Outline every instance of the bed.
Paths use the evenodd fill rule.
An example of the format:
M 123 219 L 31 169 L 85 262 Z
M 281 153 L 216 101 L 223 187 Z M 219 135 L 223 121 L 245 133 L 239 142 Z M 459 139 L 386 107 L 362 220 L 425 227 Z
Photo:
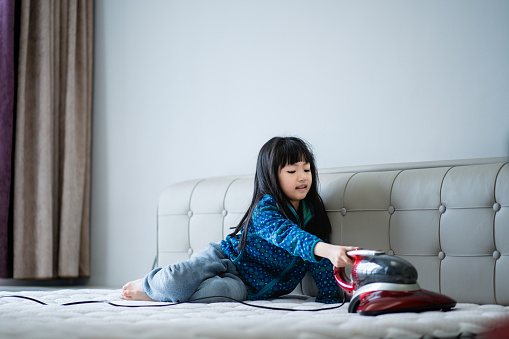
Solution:
M 331 242 L 382 250 L 389 254 L 406 259 L 416 267 L 419 275 L 418 282 L 422 288 L 448 295 L 459 303 L 450 312 L 397 313 L 371 317 L 348 312 L 348 305 L 327 305 L 315 302 L 316 288 L 308 275 L 290 295 L 272 300 L 242 303 L 191 303 L 175 304 L 126 301 L 120 300 L 120 289 L 78 289 L 0 292 L 0 338 L 307 338 L 495 338 L 495 332 L 509 323 L 509 160 L 503 158 L 379 165 L 320 170 L 320 190 L 333 227 Z M 211 241 L 221 241 L 238 221 L 249 202 L 252 191 L 253 175 L 198 179 L 174 184 L 164 190 L 158 202 L 157 265 L 161 266 L 188 258 Z M 277 309 L 259 308 L 268 306 Z

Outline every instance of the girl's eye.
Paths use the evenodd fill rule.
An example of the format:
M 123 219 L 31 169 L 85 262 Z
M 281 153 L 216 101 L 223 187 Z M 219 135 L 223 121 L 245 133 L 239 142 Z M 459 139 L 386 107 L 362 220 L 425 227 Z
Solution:
M 303 171 L 307 172 L 310 172 L 310 169 L 306 169 Z
M 292 174 L 296 172 L 297 171 L 287 171 L 287 172 Z

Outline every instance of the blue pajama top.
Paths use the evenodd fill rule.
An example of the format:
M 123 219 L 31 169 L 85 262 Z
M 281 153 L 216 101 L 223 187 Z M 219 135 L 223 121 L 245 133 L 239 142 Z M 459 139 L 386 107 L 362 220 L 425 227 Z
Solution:
M 305 227 L 314 215 L 311 205 L 302 200 L 303 216 L 302 221 L 292 207 L 291 210 L 299 220 L 297 224 L 283 216 L 279 210 L 275 199 L 269 195 L 265 195 L 256 206 L 248 228 L 247 240 L 244 250 L 239 253 L 238 248 L 241 235 L 229 236 L 221 242 L 222 250 L 233 262 L 248 288 L 248 300 L 256 300 L 273 298 L 289 293 L 294 290 L 307 272 L 311 274 L 318 288 L 317 301 L 327 303 L 338 303 L 340 294 L 339 287 L 334 278 L 332 262 L 325 258 L 316 258 L 314 254 L 314 247 L 321 239 L 305 231 Z

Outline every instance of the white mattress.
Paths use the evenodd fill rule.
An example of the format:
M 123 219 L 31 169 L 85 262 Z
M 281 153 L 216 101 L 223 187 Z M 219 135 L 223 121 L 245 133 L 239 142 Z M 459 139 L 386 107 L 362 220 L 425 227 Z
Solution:
M 89 289 L 50 291 L 0 292 L 0 296 L 11 295 L 21 295 L 38 299 L 49 305 L 42 305 L 31 301 L 14 298 L 0 298 L 0 338 L 209 338 L 406 338 L 432 337 L 445 338 L 457 337 L 460 333 L 465 337 L 472 337 L 509 318 L 509 307 L 493 305 L 458 304 L 455 310 L 448 312 L 437 312 L 390 314 L 373 317 L 349 314 L 347 304 L 338 309 L 315 312 L 297 312 L 269 310 L 254 308 L 237 303 L 192 304 L 188 303 L 166 307 L 132 308 L 116 307 L 106 303 L 60 306 L 64 303 L 88 300 L 104 300 L 124 305 L 147 305 L 152 303 L 123 301 L 119 297 L 121 290 Z M 319 309 L 331 306 L 314 302 L 312 298 L 296 296 L 292 299 L 287 296 L 276 300 L 253 302 L 253 304 L 298 309 Z

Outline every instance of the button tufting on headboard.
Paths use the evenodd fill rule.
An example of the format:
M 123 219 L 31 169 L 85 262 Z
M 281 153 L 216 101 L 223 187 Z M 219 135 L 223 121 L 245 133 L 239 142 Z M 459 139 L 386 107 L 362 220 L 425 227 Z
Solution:
M 493 258 L 496 260 L 500 259 L 501 255 L 501 254 L 500 252 L 496 250 L 496 251 L 493 252 Z

